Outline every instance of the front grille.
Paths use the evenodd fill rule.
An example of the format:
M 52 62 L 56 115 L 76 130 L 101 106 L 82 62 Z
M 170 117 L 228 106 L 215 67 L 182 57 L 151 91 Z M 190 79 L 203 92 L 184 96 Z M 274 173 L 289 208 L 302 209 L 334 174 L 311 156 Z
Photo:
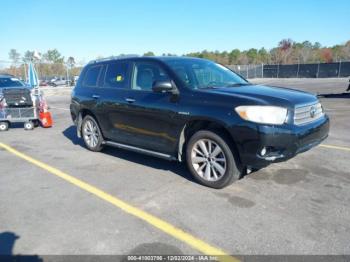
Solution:
M 294 114 L 294 124 L 299 125 L 310 123 L 320 118 L 324 115 L 321 103 L 318 102 L 313 104 L 301 106 L 297 106 L 295 109 Z

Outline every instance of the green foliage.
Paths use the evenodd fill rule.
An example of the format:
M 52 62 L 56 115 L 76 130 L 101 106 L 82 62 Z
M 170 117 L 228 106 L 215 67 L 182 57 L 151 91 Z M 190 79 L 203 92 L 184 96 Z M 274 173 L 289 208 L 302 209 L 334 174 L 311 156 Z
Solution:
M 257 49 L 252 48 L 248 50 L 246 54 L 246 55 L 248 59 L 248 63 L 251 64 L 256 64 L 258 60 L 258 53 Z
M 232 64 L 237 64 L 238 62 L 239 57 L 241 53 L 239 49 L 236 49 L 232 50 L 229 54 L 229 63 Z
M 60 53 L 59 53 L 57 49 L 51 49 L 53 50 L 48 50 L 43 56 L 46 61 L 54 63 L 63 63 L 64 61 L 64 57 L 62 57 Z
M 152 52 L 151 51 L 144 53 L 143 56 L 154 56 L 156 55 Z
M 282 39 L 277 46 L 269 50 L 262 48 L 258 50 L 254 48 L 247 50 L 234 49 L 229 52 L 207 51 L 188 53 L 186 56 L 196 57 L 209 59 L 224 64 L 260 64 L 262 63 L 279 64 L 312 63 L 342 61 L 350 61 L 350 40 L 344 45 L 336 45 L 330 48 L 324 47 L 318 42 L 313 43 L 309 41 L 295 42 L 291 39 Z
M 258 55 L 258 61 L 261 63 L 265 63 L 266 65 L 269 61 L 269 54 L 265 48 L 261 48 L 260 50 L 259 48 Z

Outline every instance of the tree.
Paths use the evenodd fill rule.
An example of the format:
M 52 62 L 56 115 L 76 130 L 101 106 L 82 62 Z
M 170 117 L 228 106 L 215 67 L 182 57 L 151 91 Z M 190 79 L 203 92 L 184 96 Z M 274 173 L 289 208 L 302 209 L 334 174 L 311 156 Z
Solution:
M 69 67 L 70 68 L 74 67 L 75 63 L 75 61 L 74 57 L 70 56 L 70 58 L 69 56 L 66 62 L 66 63 Z
M 229 55 L 229 63 L 232 64 L 237 64 L 238 62 L 239 57 L 241 52 L 240 51 L 239 49 L 234 49 L 229 53 L 228 57 Z
M 270 54 L 271 62 L 274 64 L 279 64 L 283 63 L 282 53 L 280 49 L 278 48 L 274 48 L 270 50 Z
M 248 50 L 246 54 L 248 59 L 248 63 L 251 64 L 256 64 L 257 62 L 258 57 L 258 53 L 257 49 L 252 48 Z
M 241 51 L 238 61 L 239 64 L 244 65 L 248 64 L 249 60 L 248 62 L 247 51 L 243 51 L 242 53 Z
M 331 48 L 333 56 L 335 61 L 340 61 L 346 59 L 345 49 L 344 46 L 340 45 L 336 45 Z
M 312 55 L 312 50 L 313 46 L 311 42 L 307 41 L 305 41 L 300 44 L 300 48 L 298 48 L 298 62 L 303 63 L 305 63 L 309 61 Z
M 350 41 L 348 41 L 343 47 L 344 56 L 344 60 L 350 60 Z
M 63 63 L 64 59 L 58 51 L 57 49 L 51 49 L 53 50 L 48 50 L 44 55 L 45 60 L 47 60 L 49 62 L 61 64 Z
M 321 50 L 320 57 L 322 62 L 330 63 L 333 62 L 333 57 L 332 50 L 329 48 L 325 48 Z
M 155 54 L 151 51 L 149 51 L 145 53 L 144 52 L 143 56 L 155 56 Z
M 264 63 L 265 64 L 269 62 L 269 54 L 265 48 L 261 48 L 258 52 L 258 58 L 260 63 Z
M 27 50 L 24 55 L 22 59 L 23 61 L 23 62 L 27 63 L 31 61 L 33 61 L 34 52 L 32 51 Z
M 320 43 L 319 42 L 315 42 L 313 46 L 311 47 L 314 49 L 320 49 L 322 47 Z
M 11 49 L 9 52 L 9 59 L 12 60 L 13 64 L 17 64 L 19 62 L 21 54 L 20 56 L 20 52 L 19 54 L 16 49 Z
M 289 39 L 284 39 L 279 42 L 278 47 L 282 56 L 283 62 L 286 63 L 288 62 L 288 58 L 292 51 L 293 43 L 294 43 L 293 40 Z

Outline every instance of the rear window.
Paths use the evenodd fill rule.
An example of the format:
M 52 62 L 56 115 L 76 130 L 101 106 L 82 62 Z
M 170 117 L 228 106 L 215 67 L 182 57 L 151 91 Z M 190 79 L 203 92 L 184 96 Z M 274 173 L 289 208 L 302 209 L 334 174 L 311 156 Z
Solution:
M 0 88 L 11 87 L 21 87 L 25 86 L 19 79 L 15 78 L 0 78 Z
M 112 63 L 108 65 L 107 70 L 105 76 L 105 87 L 118 88 L 128 88 L 129 78 L 128 70 L 129 68 L 129 64 L 125 62 L 117 63 Z
M 83 85 L 89 87 L 95 87 L 97 86 L 99 77 L 102 67 L 101 65 L 97 65 L 97 66 L 90 67 L 87 71 L 85 75 L 85 76 L 84 80 Z

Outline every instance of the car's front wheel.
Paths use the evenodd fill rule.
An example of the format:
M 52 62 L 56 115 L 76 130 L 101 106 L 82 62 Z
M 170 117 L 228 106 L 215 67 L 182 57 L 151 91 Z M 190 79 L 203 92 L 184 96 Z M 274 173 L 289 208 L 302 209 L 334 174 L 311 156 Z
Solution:
M 0 122 L 0 131 L 7 131 L 9 128 L 9 123 L 7 122 Z
M 188 167 L 195 179 L 202 184 L 214 188 L 222 188 L 230 184 L 241 177 L 241 173 L 236 164 L 235 154 L 230 147 L 228 139 L 223 135 L 207 130 L 202 130 L 197 132 L 192 136 L 187 144 L 186 153 L 186 158 Z
M 102 150 L 103 146 L 103 138 L 99 126 L 97 122 L 92 116 L 88 115 L 84 117 L 82 124 L 82 135 L 84 142 L 86 146 L 89 150 L 97 152 Z

